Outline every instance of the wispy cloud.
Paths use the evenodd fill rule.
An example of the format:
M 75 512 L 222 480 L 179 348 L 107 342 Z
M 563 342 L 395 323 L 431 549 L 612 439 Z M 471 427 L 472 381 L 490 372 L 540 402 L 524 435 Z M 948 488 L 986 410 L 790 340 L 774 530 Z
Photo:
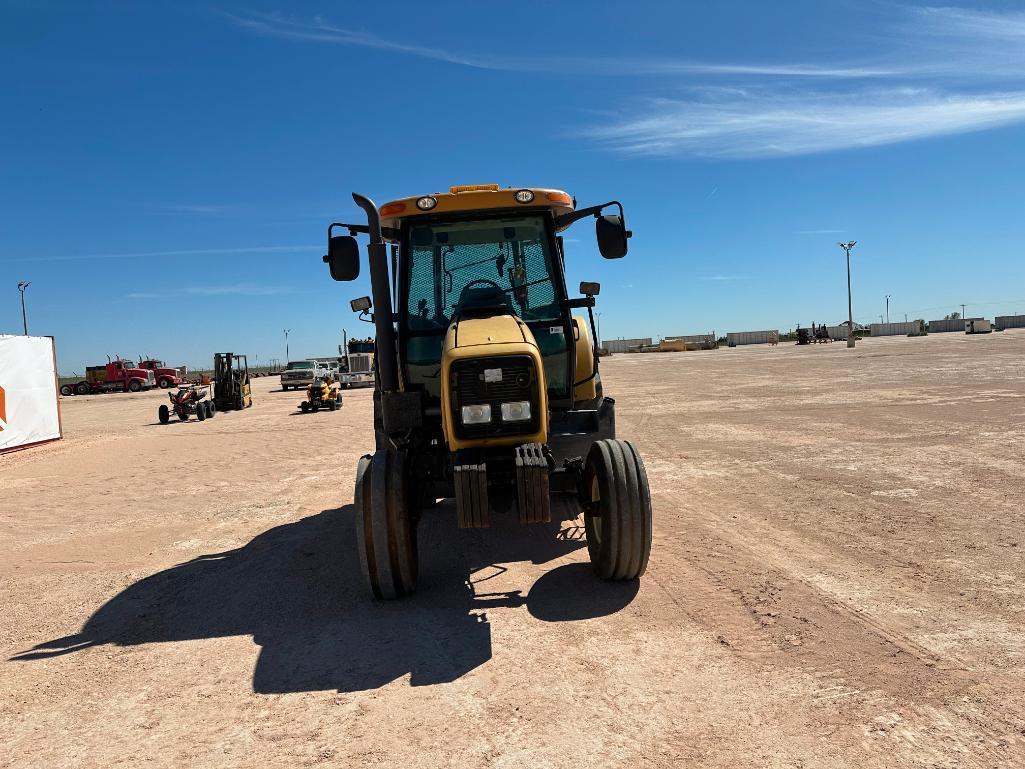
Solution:
M 11 263 L 113 259 L 151 258 L 195 255 L 200 256 L 207 256 L 272 253 L 324 251 L 325 245 L 293 245 L 291 246 L 267 246 L 224 248 L 192 249 L 107 254 L 31 256 L 0 259 L 0 263 Z
M 304 18 L 254 12 L 224 14 L 233 24 L 251 33 L 284 39 L 378 50 L 485 70 L 557 73 L 561 75 L 644 77 L 647 94 L 670 93 L 671 97 L 645 96 L 572 132 L 592 139 L 600 147 L 627 155 L 745 158 L 791 156 L 876 146 L 990 129 L 1025 121 L 1025 12 L 991 12 L 948 7 L 911 7 L 887 5 L 877 34 L 864 47 L 854 38 L 846 50 L 871 52 L 846 61 L 706 61 L 635 54 L 583 57 L 480 53 L 454 47 L 424 46 L 345 27 L 320 17 Z
M 266 286 L 249 283 L 241 283 L 232 285 L 210 286 L 188 287 L 160 292 L 134 292 L 126 295 L 126 299 L 149 299 L 180 298 L 185 296 L 202 297 L 227 296 L 245 296 L 249 297 L 268 296 L 299 293 L 296 289 L 278 286 Z
M 1025 120 L 1025 91 L 987 94 L 949 94 L 927 89 L 903 88 L 849 93 L 813 93 L 806 91 L 746 91 L 708 92 L 693 100 L 656 99 L 645 103 L 640 116 L 586 129 L 585 134 L 605 147 L 628 154 L 662 156 L 685 155 L 730 158 L 793 156 L 850 148 L 877 146 L 915 139 L 948 135 L 1007 125 Z
M 792 62 L 774 63 L 712 62 L 630 55 L 612 57 L 529 56 L 517 51 L 516 55 L 500 56 L 443 48 L 424 46 L 388 39 L 372 33 L 338 26 L 319 16 L 308 19 L 256 12 L 223 14 L 235 25 L 250 32 L 271 37 L 382 50 L 479 69 L 519 72 L 549 72 L 567 75 L 620 75 L 625 76 L 670 75 L 742 75 L 772 77 L 817 78 L 872 78 L 894 74 L 886 67 L 805 64 Z

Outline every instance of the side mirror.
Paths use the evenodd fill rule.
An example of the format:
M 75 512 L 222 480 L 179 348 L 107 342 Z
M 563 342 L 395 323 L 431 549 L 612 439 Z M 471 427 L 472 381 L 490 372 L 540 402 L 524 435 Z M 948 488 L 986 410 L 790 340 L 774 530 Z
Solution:
M 580 282 L 580 293 L 586 296 L 596 296 L 600 294 L 600 283 L 596 282 Z
M 370 309 L 372 305 L 370 297 L 365 296 L 360 298 L 355 299 L 350 301 L 350 306 L 353 312 L 363 313 Z
M 329 253 L 323 257 L 323 261 L 329 265 L 332 278 L 337 281 L 351 281 L 357 278 L 360 272 L 359 255 L 359 246 L 355 237 L 338 235 L 329 238 Z
M 604 215 L 596 217 L 596 236 L 600 253 L 605 259 L 614 259 L 621 258 L 627 254 L 627 239 L 631 234 L 625 227 L 622 217 L 618 215 Z

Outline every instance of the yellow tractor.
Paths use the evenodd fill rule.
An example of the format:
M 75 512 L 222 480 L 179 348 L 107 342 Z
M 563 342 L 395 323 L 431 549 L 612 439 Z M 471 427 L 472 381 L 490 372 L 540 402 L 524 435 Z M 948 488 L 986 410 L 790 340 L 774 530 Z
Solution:
M 301 402 L 299 407 L 302 413 L 316 412 L 323 408 L 334 411 L 342 406 L 343 398 L 340 385 L 329 375 L 322 377 L 316 377 L 307 389 L 307 399 Z
M 414 591 L 418 572 L 417 527 L 422 510 L 442 498 L 454 498 L 460 527 L 489 527 L 491 515 L 515 511 L 522 524 L 550 522 L 553 495 L 564 495 L 583 512 L 589 556 L 597 576 L 610 580 L 634 580 L 645 572 L 651 545 L 651 501 L 644 465 L 633 444 L 615 437 L 615 401 L 603 394 L 592 315 L 599 283 L 581 283 L 579 297 L 570 297 L 565 282 L 564 230 L 581 219 L 594 217 L 599 251 L 608 260 L 626 256 L 629 233 L 619 201 L 578 209 L 572 196 L 556 189 L 453 186 L 448 192 L 398 199 L 380 207 L 356 192 L 352 198 L 367 216 L 367 223 L 329 225 L 327 262 L 334 280 L 353 281 L 361 272 L 357 235 L 367 235 L 372 296 L 353 300 L 352 309 L 375 323 L 377 376 L 374 395 L 375 452 L 358 461 L 355 492 L 356 526 L 363 571 L 375 596 L 389 600 Z M 586 318 L 572 312 L 586 309 Z

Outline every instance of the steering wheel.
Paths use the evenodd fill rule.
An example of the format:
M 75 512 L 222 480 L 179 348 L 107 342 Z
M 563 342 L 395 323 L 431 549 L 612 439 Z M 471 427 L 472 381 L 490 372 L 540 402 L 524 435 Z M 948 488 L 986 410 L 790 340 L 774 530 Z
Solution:
M 461 294 L 466 292 L 479 284 L 486 286 L 490 286 L 503 293 L 505 293 L 507 289 L 504 289 L 495 282 L 489 279 L 477 279 L 467 284 L 462 290 Z

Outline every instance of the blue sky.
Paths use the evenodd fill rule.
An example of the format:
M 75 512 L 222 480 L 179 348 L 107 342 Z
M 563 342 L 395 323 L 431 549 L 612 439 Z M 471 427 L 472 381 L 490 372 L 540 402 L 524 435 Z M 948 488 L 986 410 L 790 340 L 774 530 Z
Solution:
M 348 311 L 348 298 L 370 292 L 365 282 L 334 284 L 320 261 L 328 221 L 359 219 L 348 193 L 356 189 L 378 200 L 437 191 L 463 183 L 558 187 L 575 194 L 581 205 L 619 198 L 635 235 L 625 261 L 601 261 L 586 221 L 568 233 L 570 281 L 601 280 L 602 332 L 607 337 L 776 328 L 846 318 L 846 283 L 840 240 L 858 240 L 854 253 L 854 317 L 877 322 L 891 293 L 891 319 L 939 317 L 966 302 L 971 316 L 1025 312 L 1025 266 L 1017 233 L 1025 192 L 1025 9 L 1008 1 L 943 7 L 880 2 L 524 3 L 68 3 L 9 0 L 0 4 L 0 207 L 0 333 L 21 330 L 17 282 L 27 279 L 30 332 L 56 335 L 62 373 L 114 354 L 154 353 L 174 363 L 209 365 L 214 350 L 244 351 L 262 360 L 285 357 L 282 329 L 289 328 L 292 357 L 332 353 L 344 327 L 353 335 L 371 331 Z

